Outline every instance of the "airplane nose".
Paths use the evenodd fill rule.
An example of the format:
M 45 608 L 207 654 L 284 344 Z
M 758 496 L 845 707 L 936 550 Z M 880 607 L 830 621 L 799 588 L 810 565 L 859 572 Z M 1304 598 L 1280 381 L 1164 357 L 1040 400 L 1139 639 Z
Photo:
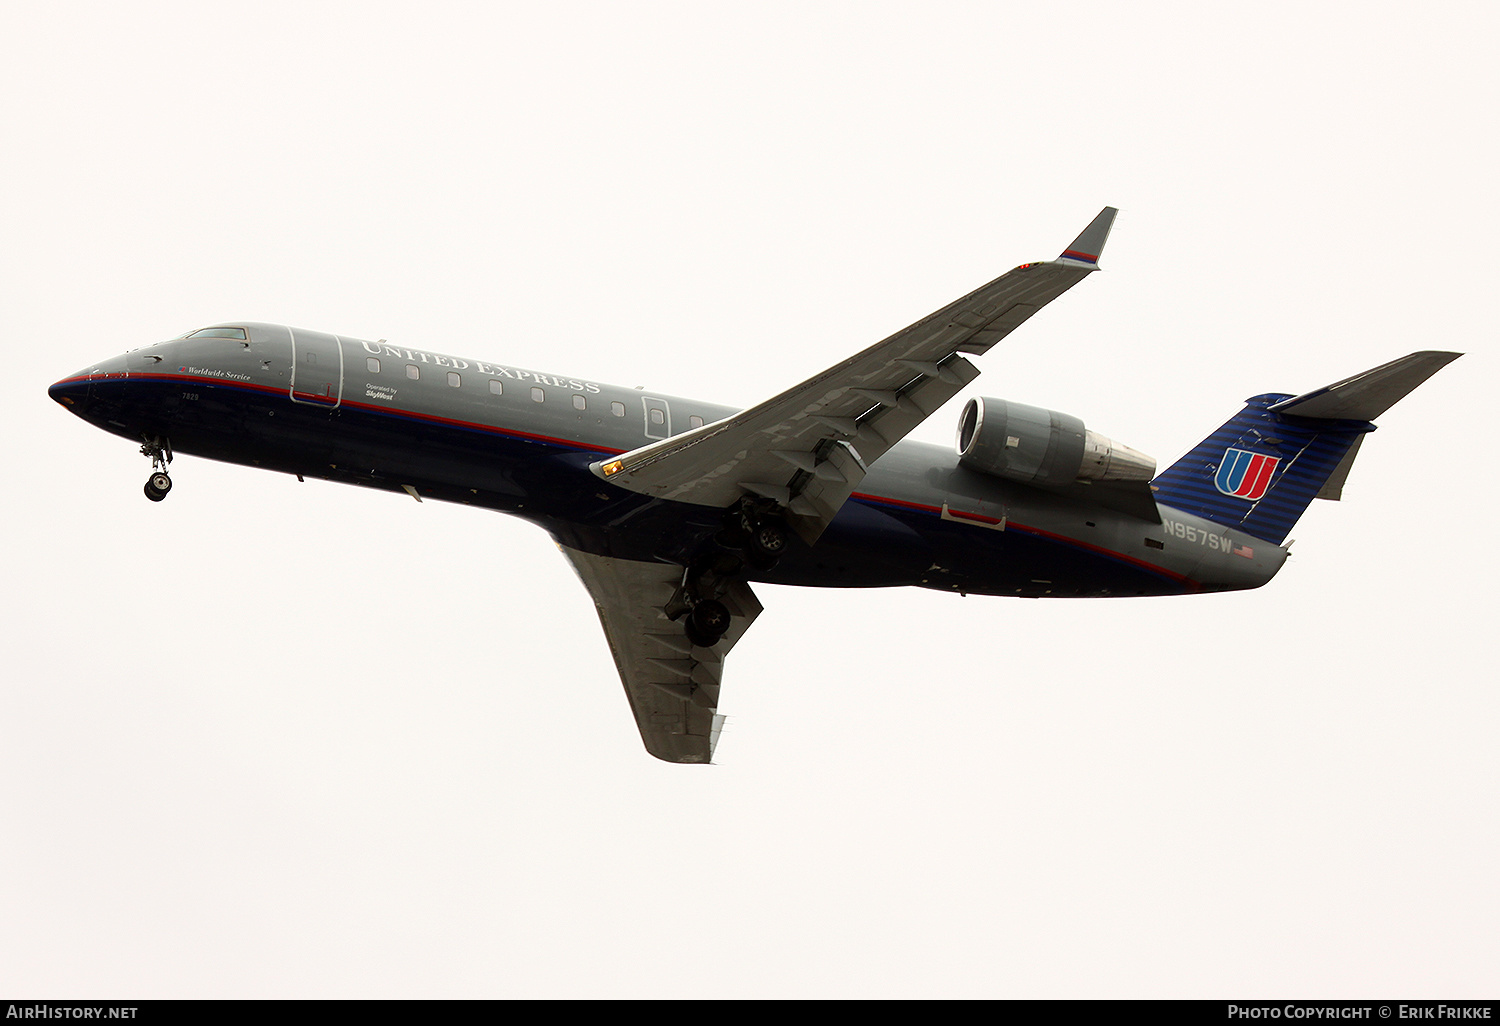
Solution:
M 49 397 L 74 413 L 81 412 L 88 405 L 89 391 L 89 381 L 87 375 L 76 375 L 61 380 L 51 385 L 48 390 Z

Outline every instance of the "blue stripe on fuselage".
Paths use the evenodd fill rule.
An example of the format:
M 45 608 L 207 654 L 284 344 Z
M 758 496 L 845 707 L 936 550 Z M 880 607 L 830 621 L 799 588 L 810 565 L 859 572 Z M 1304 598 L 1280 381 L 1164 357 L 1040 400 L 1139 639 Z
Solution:
M 253 437 L 263 439 L 268 432 L 291 443 L 319 435 L 332 445 L 335 465 L 346 461 L 375 468 L 392 481 L 433 487 L 433 498 L 476 501 L 463 493 L 488 482 L 494 494 L 476 496 L 479 504 L 539 521 L 587 525 L 606 507 L 630 508 L 632 524 L 641 509 L 658 506 L 701 520 L 704 508 L 605 489 L 586 468 L 594 456 L 620 454 L 619 448 L 385 405 L 345 399 L 338 408 L 291 402 L 284 387 L 182 374 L 133 374 L 126 378 L 94 382 L 99 391 L 117 392 L 116 386 L 156 383 L 173 389 L 187 383 L 197 389 L 272 401 L 278 421 L 273 430 L 267 421 Z M 1196 586 L 1182 575 L 1128 555 L 1013 520 L 1001 532 L 942 519 L 940 506 L 866 493 L 855 493 L 850 502 L 881 511 L 920 535 L 930 547 L 951 553 L 963 591 L 1003 594 L 1022 592 L 1032 583 L 1027 566 L 1042 567 L 1056 579 L 1062 576 L 1117 593 L 1190 591 Z M 851 515 L 838 516 L 816 549 L 794 555 L 763 579 L 785 583 L 841 585 L 847 581 L 821 573 L 820 558 L 842 547 L 849 559 L 872 559 L 885 540 L 896 550 L 911 548 L 910 538 L 881 538 L 878 526 L 852 523 Z M 356 422 L 367 416 L 371 421 L 417 425 L 459 437 L 482 437 L 513 444 L 480 452 L 465 444 L 451 451 L 437 439 L 377 440 Z M 922 584 L 947 588 L 947 583 L 921 581 L 921 567 L 851 575 L 874 584 Z M 226 449 L 218 438 L 210 449 L 196 454 L 252 465 L 260 454 Z M 310 454 L 303 469 L 273 459 L 276 469 L 344 480 Z M 154 428 L 173 437 L 177 450 L 194 455 L 193 439 L 177 425 Z M 583 463 L 536 461 L 536 447 L 588 457 Z M 527 480 L 510 491 L 494 490 L 496 476 L 519 471 Z M 156 399 L 145 396 L 129 404 L 147 418 Z M 345 419 L 350 423 L 329 437 L 330 422 Z M 420 465 L 427 479 L 421 480 L 404 468 Z M 1058 550 L 1070 554 L 1063 567 L 1057 563 Z M 521 500 L 540 508 L 518 511 Z M 255 444 L 250 435 L 235 442 Z

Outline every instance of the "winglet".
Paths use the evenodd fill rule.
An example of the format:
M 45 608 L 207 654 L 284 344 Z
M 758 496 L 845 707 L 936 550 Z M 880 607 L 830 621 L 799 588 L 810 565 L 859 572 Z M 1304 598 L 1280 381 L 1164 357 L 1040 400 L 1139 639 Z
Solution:
M 1106 206 L 1060 256 L 1058 260 L 1063 260 L 1096 266 L 1105 244 L 1114 220 L 1118 212 L 1116 208 Z

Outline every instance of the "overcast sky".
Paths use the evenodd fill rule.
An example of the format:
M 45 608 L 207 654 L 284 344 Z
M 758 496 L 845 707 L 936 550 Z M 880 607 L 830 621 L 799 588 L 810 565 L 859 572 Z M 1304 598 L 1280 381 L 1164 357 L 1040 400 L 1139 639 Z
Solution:
M 1496 99 L 1494 4 L 1325 4 L 911 3 L 11 3 L 0 6 L 0 335 L 9 475 L 0 697 L 0 993 L 53 997 L 839 996 L 1494 997 L 1500 978 L 1500 711 L 1494 653 Z M 499 515 L 180 457 L 168 501 L 145 501 L 146 459 L 50 403 L 45 386 L 101 358 L 230 318 L 267 320 L 745 406 L 766 398 L 1026 260 L 1052 259 L 1106 203 L 1121 208 L 1103 268 L 976 362 L 984 375 L 916 433 L 947 444 L 965 397 L 982 393 L 1058 409 L 1168 465 L 1258 392 L 1309 390 L 1417 349 L 1468 353 L 1380 420 L 1339 502 L 1310 509 L 1283 574 L 1261 591 L 1188 599 L 1038 601 L 756 587 L 766 611 L 727 663 L 717 766 L 667 766 L 644 754 L 589 598 L 543 531 Z

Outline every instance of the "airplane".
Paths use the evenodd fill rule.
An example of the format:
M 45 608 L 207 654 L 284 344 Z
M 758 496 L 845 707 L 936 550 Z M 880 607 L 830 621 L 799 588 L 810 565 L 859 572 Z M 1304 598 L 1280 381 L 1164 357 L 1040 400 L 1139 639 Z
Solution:
M 144 494 L 160 502 L 173 487 L 168 468 L 177 453 L 511 513 L 540 525 L 552 535 L 593 598 L 646 751 L 669 763 L 711 762 L 724 720 L 718 710 L 724 660 L 762 610 L 753 583 L 830 587 L 913 586 L 959 593 L 1037 598 L 1173 595 L 1257 588 L 1275 576 L 1287 557 L 1286 536 L 1314 498 L 1337 499 L 1372 420 L 1461 353 L 1417 352 L 1304 394 L 1262 393 L 1160 474 L 1153 458 L 1102 436 L 1073 415 L 994 398 L 971 397 L 960 413 L 955 450 L 904 437 L 978 377 L 972 362 L 1094 270 L 1118 211 L 1107 206 L 1055 260 L 1024 263 L 888 338 L 747 410 L 422 349 L 259 322 L 229 321 L 101 361 L 50 386 L 48 395 L 84 420 L 136 443 L 153 464 Z

